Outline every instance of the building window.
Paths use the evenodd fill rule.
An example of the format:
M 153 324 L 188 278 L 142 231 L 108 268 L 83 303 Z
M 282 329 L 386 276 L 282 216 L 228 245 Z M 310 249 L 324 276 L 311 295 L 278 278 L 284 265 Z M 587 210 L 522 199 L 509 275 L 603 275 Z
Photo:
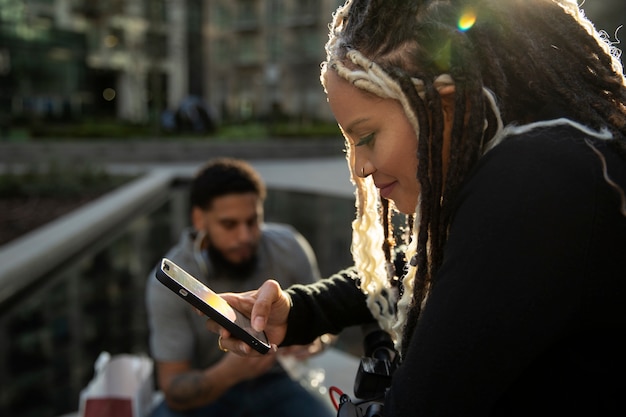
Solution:
M 283 0 L 268 0 L 267 9 L 267 18 L 269 23 L 274 24 L 281 24 L 284 20 L 285 15 L 284 10 Z

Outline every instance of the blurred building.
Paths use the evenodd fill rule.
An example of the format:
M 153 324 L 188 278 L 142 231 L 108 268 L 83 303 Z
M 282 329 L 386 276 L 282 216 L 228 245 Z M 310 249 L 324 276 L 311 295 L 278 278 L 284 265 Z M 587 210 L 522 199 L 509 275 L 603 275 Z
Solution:
M 319 79 L 319 66 L 324 57 L 324 50 L 331 14 L 345 0 L 0 0 L 0 132 L 7 119 L 29 121 L 34 117 L 46 120 L 111 119 L 141 123 L 160 120 L 166 110 L 171 117 L 186 102 L 200 100 L 213 115 L 230 121 L 295 119 L 303 121 L 316 120 L 332 120 Z M 583 6 L 593 20 L 617 43 L 615 29 L 626 21 L 622 0 L 587 0 Z
M 136 122 L 148 121 L 151 112 L 158 114 L 162 108 L 173 105 L 190 93 L 186 42 L 193 39 L 194 28 L 188 25 L 190 10 L 201 1 L 167 0 L 0 0 L 0 98 L 0 111 L 15 118 L 43 117 L 48 118 L 106 117 Z
M 204 56 L 206 60 L 206 85 L 211 106 L 224 117 L 239 119 L 254 117 L 278 118 L 286 116 L 302 120 L 313 119 L 325 119 L 332 120 L 319 79 L 320 64 L 325 57 L 324 46 L 328 38 L 328 26 L 332 13 L 345 0 L 207 0 L 206 49 Z
M 188 96 L 200 98 L 222 116 L 242 119 L 270 117 L 284 115 L 316 118 L 329 117 L 319 80 L 319 68 L 331 13 L 344 0 L 0 0 L 0 113 L 16 119 L 34 117 L 65 119 L 86 117 L 109 118 L 142 123 L 157 119 L 164 110 L 175 111 Z
M 188 57 L 186 43 L 190 36 L 187 19 L 188 14 L 187 1 L 147 0 L 55 0 L 56 3 L 71 4 L 66 10 L 68 24 L 84 22 L 83 30 L 88 40 L 86 63 L 95 86 L 95 94 L 102 92 L 102 98 L 115 103 L 115 114 L 117 118 L 137 122 L 146 122 L 151 113 L 156 116 L 163 108 L 175 105 L 189 93 Z

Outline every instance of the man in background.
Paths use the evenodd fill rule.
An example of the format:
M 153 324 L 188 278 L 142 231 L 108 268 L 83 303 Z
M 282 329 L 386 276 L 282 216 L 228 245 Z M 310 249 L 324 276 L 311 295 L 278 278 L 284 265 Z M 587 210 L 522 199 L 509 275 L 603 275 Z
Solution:
M 196 416 L 212 416 L 324 417 L 333 415 L 331 408 L 290 377 L 277 361 L 282 349 L 257 358 L 245 358 L 221 350 L 217 335 L 206 330 L 206 318 L 157 280 L 153 270 L 149 278 L 146 297 L 150 335 L 151 354 L 155 361 L 158 387 L 164 394 L 164 401 L 155 408 L 151 417 Z M 263 222 L 263 210 L 266 188 L 258 173 L 245 161 L 228 158 L 220 158 L 210 161 L 199 170 L 191 183 L 190 200 L 192 228 L 183 231 L 180 241 L 164 255 L 216 292 L 245 291 L 257 288 L 268 278 L 277 279 L 284 287 L 297 283 L 308 283 L 319 279 L 319 271 L 313 250 L 303 236 L 289 225 Z M 290 348 L 286 352 L 300 358 L 322 351 L 323 343 L 319 340 L 310 345 Z

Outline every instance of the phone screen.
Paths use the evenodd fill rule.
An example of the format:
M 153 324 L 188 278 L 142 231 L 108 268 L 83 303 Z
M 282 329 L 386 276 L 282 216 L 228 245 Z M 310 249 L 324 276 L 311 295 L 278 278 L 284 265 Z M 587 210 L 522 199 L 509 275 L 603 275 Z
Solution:
M 185 271 L 174 265 L 170 265 L 170 271 L 175 279 L 187 290 L 189 291 L 205 302 L 231 321 L 235 322 L 237 318 L 235 311 L 226 301 L 211 290 L 202 283 L 190 275 Z
M 164 273 L 181 286 L 178 290 L 179 295 L 188 300 L 186 292 L 190 293 L 200 300 L 233 324 L 241 328 L 264 344 L 269 346 L 266 336 L 263 332 L 259 332 L 253 329 L 249 319 L 241 313 L 233 308 L 221 297 L 201 282 L 192 276 L 176 264 L 166 259 L 163 259 L 161 267 Z M 216 319 L 210 310 L 208 311 L 201 306 L 195 305 L 211 318 Z M 229 326 L 225 326 L 231 333 L 234 329 Z M 242 335 L 233 334 L 238 338 Z

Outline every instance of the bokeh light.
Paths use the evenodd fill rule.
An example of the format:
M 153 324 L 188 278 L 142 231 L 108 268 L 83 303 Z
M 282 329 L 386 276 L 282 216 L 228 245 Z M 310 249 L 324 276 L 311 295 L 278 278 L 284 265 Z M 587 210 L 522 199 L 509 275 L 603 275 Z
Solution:
M 473 10 L 469 10 L 462 14 L 462 15 L 459 20 L 458 24 L 458 28 L 462 31 L 466 31 L 472 27 L 475 24 L 476 20 L 476 15 L 474 11 Z
M 107 101 L 111 101 L 115 99 L 116 95 L 116 91 L 112 88 L 105 88 L 103 91 L 102 95 L 105 100 Z

